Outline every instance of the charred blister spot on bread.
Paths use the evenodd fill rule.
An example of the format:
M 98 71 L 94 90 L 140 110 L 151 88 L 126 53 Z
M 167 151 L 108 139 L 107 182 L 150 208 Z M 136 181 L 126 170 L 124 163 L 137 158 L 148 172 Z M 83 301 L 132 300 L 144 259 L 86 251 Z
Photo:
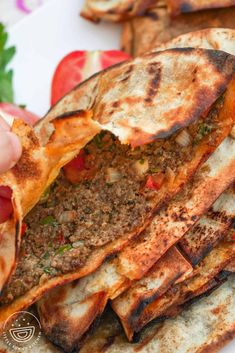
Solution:
M 154 21 L 158 21 L 160 17 L 159 16 L 157 12 L 155 11 L 148 11 L 145 16 L 149 18 Z
M 208 50 L 206 53 L 206 54 L 208 58 L 209 62 L 213 62 L 214 64 L 215 69 L 219 72 L 221 72 L 226 66 L 227 75 L 231 75 L 231 69 L 233 72 L 235 68 L 235 64 L 234 60 L 231 60 L 231 55 L 227 54 L 226 56 L 224 53 L 224 52 L 216 50 Z M 224 83 L 222 87 L 226 86 L 224 85 Z
M 109 349 L 107 348 L 111 347 L 115 340 L 115 336 L 108 336 L 105 341 L 105 342 L 99 351 L 100 353 L 104 353 Z
M 123 74 L 121 78 L 120 82 L 124 82 L 129 81 L 129 80 L 131 76 L 131 74 L 134 69 L 134 65 L 132 65 L 130 64 L 127 69 Z
M 28 130 L 27 137 L 27 138 L 29 142 L 29 144 L 31 148 L 38 147 L 39 147 L 39 141 L 37 137 L 36 137 L 34 132 L 31 129 L 29 132 Z
M 200 353 L 206 353 L 219 352 L 220 350 L 221 349 L 235 337 L 235 329 L 233 328 L 229 329 L 231 330 L 224 332 L 226 333 L 221 332 L 221 336 L 220 334 L 217 339 L 212 341 L 210 344 L 205 347 L 201 349 L 200 348 Z
M 23 147 L 23 151 L 22 156 L 20 160 L 15 166 L 12 170 L 12 172 L 19 182 L 25 182 L 26 179 L 33 179 L 38 180 L 41 176 L 41 170 L 38 164 L 32 157 L 31 153 Z
M 231 217 L 225 212 L 227 211 L 214 212 L 216 211 L 210 210 L 209 209 L 208 215 L 211 219 L 217 221 L 215 222 L 220 222 L 224 224 L 231 224 L 232 220 L 231 222 Z
M 193 9 L 192 5 L 188 4 L 187 2 L 183 2 L 180 6 L 180 12 L 184 13 L 191 12 Z
M 87 116 L 87 112 L 83 110 L 75 110 L 77 111 L 72 111 L 66 112 L 58 116 L 54 119 L 53 119 L 52 123 L 58 121 L 66 119 L 78 117 L 79 118 L 85 117 Z
M 161 64 L 157 62 L 153 62 L 149 64 L 147 70 L 151 78 L 148 85 L 146 97 L 144 99 L 146 103 L 152 103 L 153 100 L 157 94 L 159 86 L 160 86 L 161 78 Z

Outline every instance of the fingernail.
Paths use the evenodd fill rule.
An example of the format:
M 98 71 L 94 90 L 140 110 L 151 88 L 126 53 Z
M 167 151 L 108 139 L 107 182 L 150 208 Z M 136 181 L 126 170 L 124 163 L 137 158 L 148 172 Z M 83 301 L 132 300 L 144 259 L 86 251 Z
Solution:
M 0 173 L 6 172 L 8 170 L 14 166 L 20 157 L 21 156 L 22 148 L 19 140 L 17 136 L 14 134 L 10 132 L 2 131 L 0 129 Z

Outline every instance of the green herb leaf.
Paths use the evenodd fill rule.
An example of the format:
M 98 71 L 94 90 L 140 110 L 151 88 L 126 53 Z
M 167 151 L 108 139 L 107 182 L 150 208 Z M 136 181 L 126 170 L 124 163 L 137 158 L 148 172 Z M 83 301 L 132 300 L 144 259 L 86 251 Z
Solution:
M 62 255 L 63 253 L 68 251 L 72 249 L 73 248 L 71 244 L 66 244 L 64 245 L 57 250 L 57 254 L 58 254 Z
M 13 47 L 6 48 L 7 41 L 8 39 L 8 35 L 3 24 L 1 22 L 0 24 L 0 102 L 8 102 L 13 103 L 14 98 L 13 89 L 13 74 L 12 70 L 7 70 L 7 67 L 10 62 L 14 56 L 17 48 Z
M 104 145 L 104 144 L 102 140 L 105 135 L 105 131 L 101 131 L 98 135 L 95 136 L 93 140 L 94 140 L 94 142 L 98 148 L 102 148 Z
M 207 135 L 212 131 L 212 127 L 206 123 L 201 123 L 203 124 L 200 124 L 197 134 L 194 141 L 194 144 L 198 144 L 203 138 L 203 137 Z
M 49 257 L 49 252 L 48 251 L 45 253 L 44 254 L 42 257 L 44 259 L 48 259 Z
M 139 162 L 142 166 L 145 162 L 145 159 L 143 158 L 142 157 L 139 161 Z
M 40 199 L 41 204 L 42 203 L 45 203 L 47 200 L 50 194 L 50 187 L 48 187 L 43 193 Z
M 53 272 L 53 268 L 51 267 L 44 267 L 43 270 L 46 274 L 52 274 Z
M 50 225 L 55 226 L 57 223 L 56 219 L 52 216 L 48 216 L 46 217 L 40 221 L 40 224 L 43 225 Z

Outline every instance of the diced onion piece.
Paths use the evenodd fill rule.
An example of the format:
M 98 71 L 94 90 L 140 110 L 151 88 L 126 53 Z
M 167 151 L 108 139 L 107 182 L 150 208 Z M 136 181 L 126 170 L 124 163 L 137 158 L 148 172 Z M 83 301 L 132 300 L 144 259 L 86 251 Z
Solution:
M 185 147 L 189 146 L 191 142 L 191 137 L 189 133 L 188 134 L 187 130 L 182 130 L 177 136 L 175 140 L 180 146 Z
M 235 138 L 235 126 L 234 126 L 230 133 L 230 135 L 234 140 Z
M 61 213 L 58 219 L 60 224 L 68 223 L 74 221 L 77 216 L 77 215 L 76 211 L 65 211 Z
M 144 160 L 139 160 L 134 163 L 134 168 L 138 174 L 139 176 L 143 175 L 148 171 L 149 167 L 149 163 L 147 159 L 142 159 Z
M 79 248 L 83 246 L 84 246 L 84 241 L 77 241 L 73 243 L 72 246 L 74 248 Z
M 173 183 L 173 182 L 175 178 L 175 174 L 173 170 L 168 166 L 166 169 L 166 177 L 169 183 Z
M 106 182 L 109 183 L 113 183 L 117 182 L 121 179 L 122 175 L 121 174 L 117 169 L 113 168 L 107 168 L 106 175 Z

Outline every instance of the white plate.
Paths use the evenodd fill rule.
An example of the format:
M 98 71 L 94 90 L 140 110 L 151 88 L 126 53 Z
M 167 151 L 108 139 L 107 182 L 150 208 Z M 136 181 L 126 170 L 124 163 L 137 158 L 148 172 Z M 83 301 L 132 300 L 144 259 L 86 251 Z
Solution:
M 83 0 L 51 0 L 51 1 L 10 29 L 10 41 L 17 46 L 17 55 L 13 62 L 15 93 L 15 99 L 18 104 L 26 104 L 28 109 L 42 116 L 46 113 L 49 108 L 51 79 L 55 68 L 62 57 L 73 50 L 80 50 L 85 49 L 89 50 L 100 49 L 118 49 L 120 38 L 120 26 L 112 24 L 103 24 L 96 25 L 84 20 L 78 16 Z M 221 351 L 221 353 L 235 353 L 235 340 Z

